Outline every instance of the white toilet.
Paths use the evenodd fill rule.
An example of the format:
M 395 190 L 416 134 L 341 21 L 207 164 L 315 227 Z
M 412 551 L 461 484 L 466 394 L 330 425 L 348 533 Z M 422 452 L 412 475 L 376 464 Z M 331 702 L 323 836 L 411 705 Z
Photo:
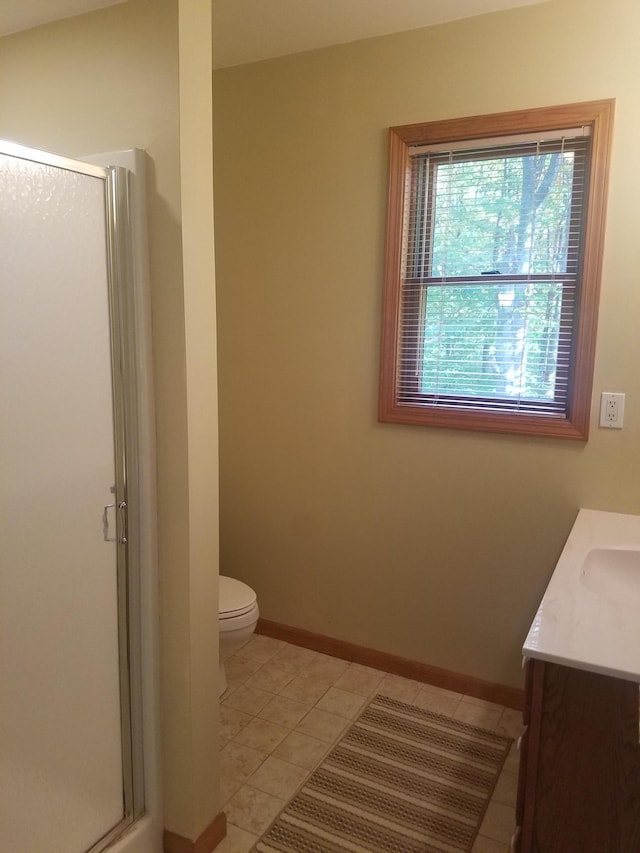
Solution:
M 224 659 L 243 646 L 251 637 L 255 629 L 259 614 L 256 592 L 246 584 L 238 580 L 224 576 L 219 576 L 219 694 L 223 694 L 227 688 L 227 683 L 224 665 Z

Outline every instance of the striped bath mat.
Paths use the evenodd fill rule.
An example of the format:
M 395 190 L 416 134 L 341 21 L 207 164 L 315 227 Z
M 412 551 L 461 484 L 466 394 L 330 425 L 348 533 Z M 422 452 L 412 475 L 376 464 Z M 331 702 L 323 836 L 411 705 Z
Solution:
M 392 853 L 451 853 L 470 851 L 512 740 L 469 724 L 382 696 L 376 696 L 349 730 L 327 756 L 254 847 L 256 853 Z

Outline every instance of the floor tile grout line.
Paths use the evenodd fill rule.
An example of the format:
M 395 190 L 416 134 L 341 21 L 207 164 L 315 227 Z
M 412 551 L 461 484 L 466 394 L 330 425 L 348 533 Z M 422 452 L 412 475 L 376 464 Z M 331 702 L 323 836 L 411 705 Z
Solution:
M 222 699 L 221 706 L 237 711 L 224 702 L 267 666 L 276 669 L 290 677 L 277 692 L 249 685 L 252 689 L 268 695 L 267 703 L 254 713 L 240 711 L 248 720 L 229 739 L 225 738 L 224 749 L 231 744 L 247 746 L 236 738 L 255 720 L 267 723 L 272 722 L 261 716 L 264 709 L 278 696 L 307 708 L 307 714 L 293 726 L 274 723 L 278 728 L 287 730 L 287 734 L 276 744 L 267 749 L 256 750 L 264 756 L 258 767 L 245 777 L 222 806 L 224 811 L 239 791 L 246 787 L 282 803 L 281 799 L 248 784 L 248 780 L 259 771 L 270 758 L 276 758 L 283 763 L 304 770 L 305 775 L 299 787 L 303 786 L 331 749 L 357 717 L 362 706 L 376 694 L 387 692 L 394 695 L 406 691 L 406 696 L 396 695 L 398 699 L 454 718 L 461 706 L 473 719 L 464 721 L 497 731 L 506 719 L 504 728 L 500 733 L 512 737 L 516 725 L 510 709 L 495 704 L 395 675 L 312 651 L 281 641 L 257 636 L 253 638 L 268 641 L 255 643 L 255 647 L 262 646 L 262 652 L 253 652 L 251 648 L 243 647 L 244 655 L 236 653 L 226 660 L 238 660 L 240 670 L 244 661 L 247 669 L 254 669 L 236 681 L 229 679 L 229 689 Z M 310 767 L 303 767 L 274 754 L 294 732 L 321 743 L 323 748 Z M 299 726 L 313 710 L 319 710 L 341 721 L 342 725 L 329 741 L 300 730 Z M 332 689 L 361 700 L 355 711 L 346 716 L 317 707 Z M 281 695 L 297 678 L 317 684 L 316 690 L 325 686 L 313 703 Z M 350 690 L 348 682 L 338 685 L 339 680 L 346 679 L 349 672 L 358 672 L 363 670 L 380 675 L 365 693 L 360 690 Z M 277 667 L 279 655 L 285 655 L 284 661 L 305 658 L 309 664 L 313 661 L 324 666 L 318 666 L 317 671 L 326 673 L 323 678 L 309 676 L 310 665 L 294 672 Z M 495 790 L 490 802 L 496 804 L 501 809 L 513 809 L 509 804 L 495 798 Z M 230 826 L 235 826 L 240 831 L 259 838 L 262 833 L 253 832 L 230 821 Z M 445 708 L 448 700 L 449 710 L 428 707 L 430 701 Z M 251 653 L 259 655 L 263 660 L 251 657 Z M 486 832 L 478 835 L 490 839 Z M 276 650 L 268 655 L 269 647 Z M 334 661 L 341 665 L 332 667 Z M 513 776 L 515 771 L 505 771 Z M 297 667 L 291 661 L 288 666 Z M 285 802 L 289 802 L 292 797 L 287 797 Z M 277 643 L 275 648 L 269 641 Z M 327 674 L 333 668 L 333 675 Z M 413 691 L 413 699 L 408 697 Z

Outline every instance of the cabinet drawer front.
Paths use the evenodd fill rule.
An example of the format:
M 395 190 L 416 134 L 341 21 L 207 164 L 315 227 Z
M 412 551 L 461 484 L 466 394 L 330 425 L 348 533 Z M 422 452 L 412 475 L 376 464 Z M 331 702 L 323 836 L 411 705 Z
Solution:
M 523 721 L 525 726 L 528 726 L 530 722 L 532 701 L 533 701 L 533 675 L 534 665 L 532 659 L 524 657 L 523 660 L 523 667 L 525 671 L 525 690 L 523 712 Z

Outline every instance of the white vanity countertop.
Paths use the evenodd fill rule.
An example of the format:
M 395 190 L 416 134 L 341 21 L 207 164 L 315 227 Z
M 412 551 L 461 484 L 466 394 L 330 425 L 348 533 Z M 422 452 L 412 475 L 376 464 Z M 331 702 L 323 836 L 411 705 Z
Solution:
M 640 516 L 581 509 L 570 533 L 523 646 L 524 655 L 602 674 L 640 682 L 640 562 Z

